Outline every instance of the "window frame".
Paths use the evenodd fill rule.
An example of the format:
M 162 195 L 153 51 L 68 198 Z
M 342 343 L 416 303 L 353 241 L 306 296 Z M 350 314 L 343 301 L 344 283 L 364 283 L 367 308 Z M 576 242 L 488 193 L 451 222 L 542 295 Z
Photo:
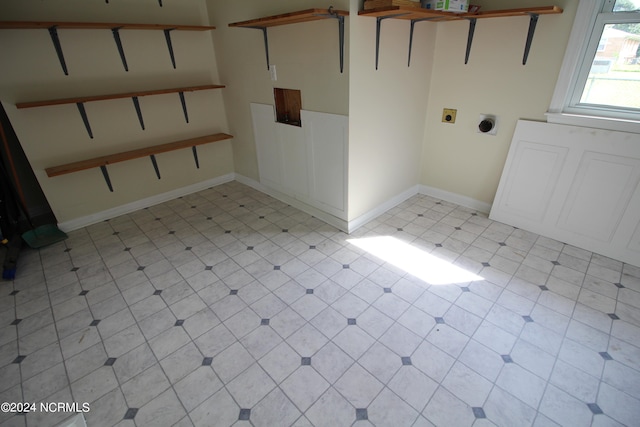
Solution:
M 640 113 L 629 112 L 612 109 L 576 107 L 570 103 L 581 96 L 583 86 L 579 86 L 582 78 L 584 82 L 585 68 L 591 65 L 584 65 L 588 52 L 590 57 L 594 55 L 599 43 L 601 33 L 599 29 L 603 23 L 608 23 L 607 18 L 608 13 L 605 8 L 612 9 L 615 0 L 580 0 L 562 65 L 547 115 L 547 122 L 640 133 Z M 638 16 L 635 12 L 631 12 L 634 19 Z M 626 12 L 616 12 L 620 14 Z

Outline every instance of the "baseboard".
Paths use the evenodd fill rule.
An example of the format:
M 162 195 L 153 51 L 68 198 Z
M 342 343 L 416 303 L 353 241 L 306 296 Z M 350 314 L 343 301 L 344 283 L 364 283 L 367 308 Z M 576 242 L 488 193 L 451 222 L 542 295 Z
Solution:
M 419 193 L 465 207 L 488 215 L 491 209 L 491 204 L 484 202 L 465 196 L 428 186 L 424 185 L 419 185 Z
M 265 186 L 258 182 L 248 177 L 235 173 L 235 180 L 256 190 L 266 194 L 292 206 L 321 220 L 345 232 L 348 232 L 348 224 L 345 220 L 325 212 L 313 206 L 311 206 L 299 200 L 278 191 Z
M 349 222 L 348 232 L 350 233 L 361 227 L 368 222 L 372 220 L 401 203 L 417 194 L 419 189 L 417 185 L 416 185 L 395 196 L 373 209 Z
M 225 175 L 160 194 L 156 195 L 123 205 L 93 214 L 57 224 L 58 227 L 65 232 L 69 232 L 75 230 L 103 221 L 110 219 L 135 211 L 149 207 L 212 187 L 235 180 L 235 174 L 231 173 Z

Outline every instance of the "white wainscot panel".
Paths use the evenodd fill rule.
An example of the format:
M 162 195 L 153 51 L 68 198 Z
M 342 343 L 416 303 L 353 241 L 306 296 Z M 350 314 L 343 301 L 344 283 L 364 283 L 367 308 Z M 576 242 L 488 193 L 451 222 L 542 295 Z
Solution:
M 252 115 L 254 136 L 256 144 L 260 179 L 260 183 L 273 188 L 280 189 L 282 181 L 281 171 L 282 157 L 277 134 L 274 124 L 275 118 L 274 106 L 270 105 L 250 103 L 250 106 Z
M 640 135 L 636 134 L 520 120 L 517 125 L 489 218 L 635 265 L 640 267 Z

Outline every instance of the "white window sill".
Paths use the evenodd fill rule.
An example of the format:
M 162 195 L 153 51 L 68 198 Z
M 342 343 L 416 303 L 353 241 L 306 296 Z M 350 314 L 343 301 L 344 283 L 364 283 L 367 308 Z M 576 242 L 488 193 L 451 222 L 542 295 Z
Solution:
M 640 133 L 640 122 L 631 120 L 617 119 L 602 117 L 560 113 L 554 113 L 546 112 L 547 122 L 552 123 L 578 126 L 592 128 L 609 130 L 636 133 Z

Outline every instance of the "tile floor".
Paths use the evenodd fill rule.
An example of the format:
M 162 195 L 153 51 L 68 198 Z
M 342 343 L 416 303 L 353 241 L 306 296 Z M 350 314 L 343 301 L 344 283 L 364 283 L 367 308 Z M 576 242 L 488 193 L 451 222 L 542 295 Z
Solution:
M 232 182 L 73 232 L 65 242 L 22 255 L 16 280 L 0 283 L 0 402 L 89 403 L 90 411 L 83 413 L 89 426 L 372 426 L 640 426 L 640 269 L 490 220 L 466 209 L 419 194 L 349 236 L 310 216 L 237 182 Z M 480 276 L 475 281 L 433 286 L 355 246 L 349 239 L 389 235 Z M 0 426 L 55 426 L 73 414 L 66 412 L 46 412 L 0 413 Z

